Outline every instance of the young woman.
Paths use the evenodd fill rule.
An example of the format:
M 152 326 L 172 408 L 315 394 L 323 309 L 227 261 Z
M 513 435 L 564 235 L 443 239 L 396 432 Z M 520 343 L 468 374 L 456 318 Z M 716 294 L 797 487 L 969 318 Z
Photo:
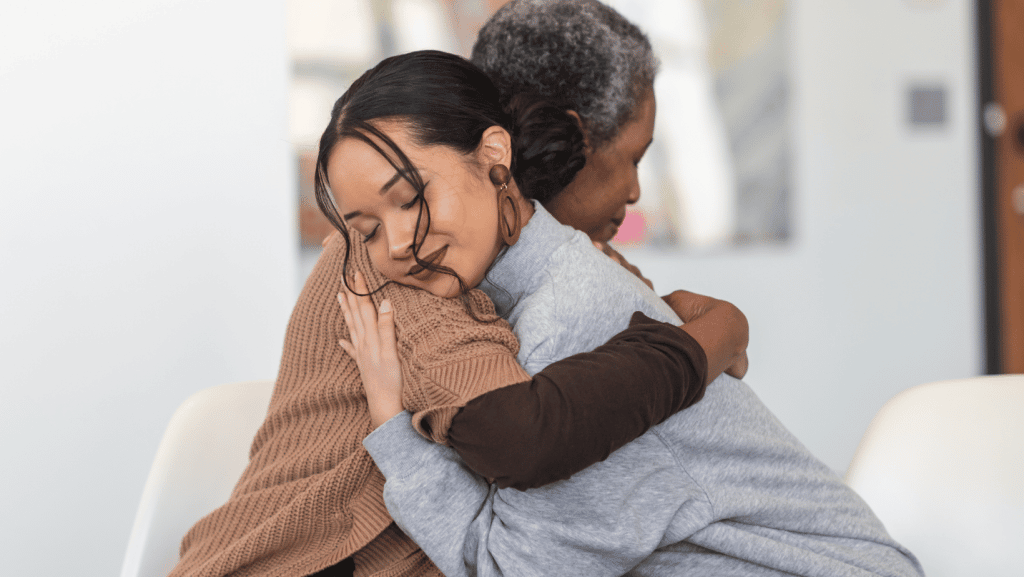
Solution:
M 357 360 L 378 426 L 363 442 L 385 477 L 384 498 L 392 517 L 446 575 L 677 575 L 682 573 L 764 575 L 920 575 L 920 568 L 913 556 L 892 540 L 864 503 L 790 434 L 743 383 L 723 375 L 708 387 L 704 399 L 570 478 L 525 491 L 494 487 L 464 467 L 450 449 L 416 435 L 410 415 L 403 411 L 390 309 L 382 303 L 381 317 L 364 294 L 376 288 L 356 280 L 342 302 L 353 338 L 341 345 Z M 341 231 L 362 237 L 375 268 L 392 282 L 451 298 L 477 285 L 494 301 L 497 312 L 509 320 L 520 342 L 518 360 L 531 375 L 557 360 L 594 347 L 625 327 L 634 310 L 673 324 L 679 320 L 641 281 L 596 251 L 586 235 L 558 223 L 540 203 L 530 203 L 529 168 L 556 173 L 582 144 L 575 119 L 557 107 L 522 102 L 514 119 L 505 114 L 486 76 L 458 57 L 430 51 L 389 58 L 360 78 L 338 102 L 322 139 L 318 161 L 318 203 Z

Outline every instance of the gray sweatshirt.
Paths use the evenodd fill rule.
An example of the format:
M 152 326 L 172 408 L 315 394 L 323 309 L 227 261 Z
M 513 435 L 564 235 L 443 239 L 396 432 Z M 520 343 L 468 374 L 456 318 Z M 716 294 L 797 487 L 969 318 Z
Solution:
M 603 460 L 566 480 L 526 491 L 494 488 L 466 467 L 452 449 L 428 442 L 412 430 L 409 414 L 403 412 L 372 432 L 363 443 L 386 477 L 384 500 L 393 518 L 447 576 L 622 575 L 650 576 L 703 575 L 910 576 L 923 574 L 916 558 L 892 539 L 864 502 L 784 428 L 743 382 L 724 375 L 710 384 L 702 401 L 672 417 Z M 638 310 L 660 321 L 680 322 L 664 302 L 638 279 L 595 249 L 585 235 L 560 224 L 538 204 L 519 240 L 493 267 L 483 288 L 509 320 L 521 342 L 519 360 L 531 375 L 553 361 L 595 348 L 626 327 L 632 312 Z

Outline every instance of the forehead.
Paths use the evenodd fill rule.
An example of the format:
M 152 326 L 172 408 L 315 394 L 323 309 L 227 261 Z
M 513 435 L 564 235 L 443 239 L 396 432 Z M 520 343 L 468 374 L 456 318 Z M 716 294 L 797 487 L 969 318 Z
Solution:
M 637 105 L 635 115 L 623 126 L 618 138 L 614 139 L 636 145 L 638 140 L 640 146 L 645 146 L 653 136 L 656 112 L 656 100 L 653 91 L 647 91 Z
M 378 151 L 361 139 L 349 137 L 341 140 L 336 144 L 328 159 L 327 174 L 330 187 L 338 204 L 342 206 L 361 203 L 367 195 L 381 189 L 396 173 L 395 167 Z M 377 144 L 386 153 L 390 152 L 387 146 L 378 140 Z
M 379 147 L 379 151 L 361 138 L 347 137 L 338 141 L 328 158 L 327 175 L 330 186 L 339 204 L 368 200 L 367 193 L 377 196 L 383 186 L 394 178 L 404 167 L 398 154 L 383 141 L 370 133 L 366 137 Z M 423 146 L 416 143 L 406 125 L 393 121 L 378 124 L 374 126 L 387 136 L 406 157 L 424 182 L 434 178 L 452 178 L 465 169 L 464 158 L 455 150 L 443 145 L 433 145 Z
M 383 140 L 371 133 L 361 131 L 362 138 L 354 136 L 347 136 L 339 139 L 334 146 L 328 159 L 328 170 L 332 169 L 336 166 L 358 166 L 362 162 L 382 163 L 391 166 L 402 166 L 401 160 L 397 152 Z M 407 127 L 396 121 L 376 121 L 371 125 L 388 138 L 403 153 L 411 159 L 417 148 Z
M 636 106 L 635 113 L 620 129 L 617 135 L 588 156 L 588 162 L 600 163 L 604 162 L 617 163 L 635 162 L 638 155 L 644 151 L 653 138 L 656 106 L 653 92 L 649 92 Z

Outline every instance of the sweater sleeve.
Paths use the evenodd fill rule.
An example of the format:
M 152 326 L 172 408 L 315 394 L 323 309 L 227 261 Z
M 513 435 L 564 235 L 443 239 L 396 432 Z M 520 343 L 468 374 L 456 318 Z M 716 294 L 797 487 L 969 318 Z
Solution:
M 483 476 L 493 479 L 498 486 L 524 490 L 566 478 L 597 462 L 677 412 L 701 400 L 706 387 L 707 360 L 704 351 L 688 333 L 671 324 L 654 321 L 638 311 L 632 317 L 629 327 L 592 352 L 581 353 L 551 364 L 528 381 L 494 390 L 470 400 L 454 417 L 449 432 L 449 442 L 470 468 Z

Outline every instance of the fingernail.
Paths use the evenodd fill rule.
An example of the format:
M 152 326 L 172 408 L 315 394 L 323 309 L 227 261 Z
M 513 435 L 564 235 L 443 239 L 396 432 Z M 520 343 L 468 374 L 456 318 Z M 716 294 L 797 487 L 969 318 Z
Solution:
M 389 299 L 384 299 L 381 304 L 379 309 L 380 313 L 387 313 L 391 311 L 391 304 Z

